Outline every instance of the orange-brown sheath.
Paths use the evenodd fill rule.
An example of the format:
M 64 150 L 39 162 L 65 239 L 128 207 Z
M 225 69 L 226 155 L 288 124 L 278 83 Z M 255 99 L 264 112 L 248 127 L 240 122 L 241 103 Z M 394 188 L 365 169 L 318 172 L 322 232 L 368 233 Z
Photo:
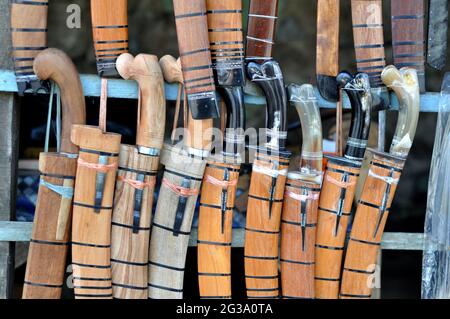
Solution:
M 278 273 L 279 241 L 281 214 L 283 203 L 287 171 L 289 164 L 289 160 L 280 157 L 258 154 L 254 163 L 248 201 L 246 230 L 244 254 L 245 262 L 245 270 L 247 293 L 248 298 L 276 298 L 279 296 Z M 260 167 L 280 172 L 276 178 L 257 171 L 255 167 Z
M 424 25 L 425 21 L 424 8 L 424 0 L 391 0 L 392 33 L 394 64 L 397 68 L 410 67 L 417 70 L 421 92 L 425 92 L 425 42 Z
M 234 165 L 211 162 L 207 164 L 204 176 L 201 196 L 198 231 L 198 266 L 200 295 L 202 298 L 215 299 L 227 299 L 231 298 L 231 252 L 232 230 L 233 211 L 235 202 L 237 183 L 239 176 L 240 165 Z M 222 182 L 222 184 L 216 182 Z
M 335 77 L 339 74 L 339 32 L 340 10 L 340 0 L 318 0 L 317 3 L 318 8 L 317 19 L 317 53 L 316 70 L 318 76 Z
M 113 198 L 119 155 L 121 136 L 117 134 L 102 132 L 98 127 L 74 125 L 72 131 L 71 141 L 80 148 L 73 204 L 72 245 L 73 282 L 75 290 L 75 299 L 107 299 L 112 298 L 111 265 L 111 218 L 113 207 Z M 104 173 L 99 171 L 92 165 L 108 165 L 108 170 Z
M 316 262 L 315 267 L 315 297 L 318 299 L 337 299 L 339 295 L 339 287 L 341 276 L 341 266 L 347 232 L 356 186 L 360 171 L 360 164 L 342 159 L 329 158 L 328 161 L 319 202 L 315 257 Z
M 362 72 L 368 74 L 372 88 L 377 88 L 383 86 L 381 79 L 381 73 L 386 65 L 385 56 L 382 11 L 382 0 L 351 0 L 352 12 L 353 32 L 357 66 L 358 72 Z
M 60 50 L 54 49 L 46 49 L 37 56 L 34 62 L 34 71 L 40 80 L 46 80 L 50 79 L 57 83 L 61 92 L 62 116 L 61 153 L 40 153 L 39 168 L 41 175 L 41 181 L 38 192 L 38 196 L 28 257 L 22 297 L 26 299 L 60 299 L 66 267 L 66 259 L 70 236 L 72 198 L 67 195 L 63 196 L 51 189 L 52 185 L 74 188 L 77 163 L 76 156 L 78 152 L 78 147 L 70 142 L 70 133 L 72 124 L 85 124 L 85 101 L 78 73 L 74 65 L 68 56 Z M 75 155 L 70 157 L 69 153 Z
M 385 225 L 400 177 L 404 164 L 404 160 L 387 154 L 382 154 L 376 153 L 370 164 L 369 174 L 364 184 L 361 198 L 358 203 L 357 211 L 353 222 L 352 229 L 346 253 L 340 294 L 340 298 L 363 299 L 367 299 L 371 298 L 372 286 L 374 277 L 377 270 L 377 257 L 380 247 Z
M 43 50 L 47 48 L 47 22 L 48 0 L 35 0 L 25 1 L 13 0 L 11 3 L 11 25 L 12 49 L 16 75 L 18 84 L 31 81 L 36 81 L 37 78 L 33 70 L 33 62 L 35 57 Z
M 285 192 L 282 217 L 281 235 L 281 272 L 282 298 L 289 299 L 313 299 L 315 294 L 314 289 L 315 244 L 317 221 L 317 214 L 321 185 L 296 179 L 288 179 Z M 296 196 L 307 196 L 311 198 L 305 200 L 296 198 Z
M 118 76 L 115 65 L 116 61 L 120 54 L 128 52 L 128 0 L 91 0 L 91 12 L 93 35 L 94 45 L 97 63 L 98 74 L 103 77 Z
M 180 0 L 173 1 L 181 62 L 183 73 L 185 88 L 188 96 L 202 93 L 209 94 L 215 90 L 213 74 L 210 48 L 209 44 L 208 33 L 203 31 L 208 30 L 207 21 L 207 16 L 205 0 L 192 0 L 188 1 Z
M 252 61 L 263 63 L 264 61 L 272 59 L 272 51 L 274 43 L 278 10 L 278 0 L 251 0 L 250 5 L 248 19 L 248 24 L 246 48 L 246 59 Z

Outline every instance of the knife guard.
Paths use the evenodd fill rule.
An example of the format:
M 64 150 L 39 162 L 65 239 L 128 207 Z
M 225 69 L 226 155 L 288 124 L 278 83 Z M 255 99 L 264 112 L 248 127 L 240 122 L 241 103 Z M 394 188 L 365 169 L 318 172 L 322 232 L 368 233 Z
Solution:
M 425 21 L 424 8 L 424 0 L 391 0 L 392 26 L 392 37 L 393 45 L 394 65 L 399 69 L 405 67 L 409 67 L 417 70 L 421 93 L 425 92 L 425 43 L 424 25 Z
M 128 0 L 91 0 L 91 12 L 93 36 L 98 75 L 101 77 L 118 77 L 119 75 L 116 69 L 116 61 L 120 54 L 128 52 L 129 47 L 128 38 Z
M 220 114 L 215 96 L 215 89 L 209 39 L 206 6 L 205 0 L 192 0 L 188 1 L 180 0 L 173 0 L 174 9 L 180 56 L 187 98 L 193 119 L 200 120 L 218 118 Z
M 289 166 L 289 158 L 285 158 L 258 153 L 254 163 L 248 199 L 246 223 L 244 255 L 245 261 L 245 270 L 247 294 L 248 298 L 278 298 L 279 294 L 278 273 L 279 240 L 281 216 L 287 171 Z M 266 174 L 273 171 L 278 171 L 277 176 Z
M 148 260 L 150 233 L 152 215 L 153 199 L 159 162 L 159 156 L 151 156 L 139 154 L 137 147 L 129 145 L 121 145 L 119 160 L 118 178 L 117 178 L 112 222 L 111 251 L 113 297 L 120 299 L 148 299 Z M 131 183 L 125 181 L 138 181 L 146 186 L 142 189 L 133 187 Z
M 205 171 L 201 193 L 198 232 L 198 266 L 200 297 L 207 299 L 230 299 L 232 295 L 231 286 L 231 253 L 233 213 L 235 202 L 238 178 L 239 178 L 240 165 L 227 164 L 216 162 L 208 163 Z M 219 243 L 216 245 L 205 243 Z M 215 185 L 213 181 L 218 181 Z M 220 182 L 225 185 L 220 185 Z
M 39 188 L 32 233 L 29 250 L 22 299 L 60 299 L 64 281 L 67 252 L 69 244 L 69 234 L 72 199 L 67 199 L 41 184 Z M 77 159 L 56 153 L 40 153 L 39 166 L 41 177 L 45 182 L 60 186 L 68 186 L 68 182 L 73 188 L 77 166 Z M 69 205 L 62 206 L 65 201 L 69 201 Z
M 80 146 L 79 161 L 77 172 L 73 205 L 72 243 L 72 258 L 75 298 L 80 299 L 107 299 L 112 298 L 111 265 L 111 218 L 114 192 L 121 138 L 120 134 L 104 133 L 97 127 L 74 125 L 72 131 L 71 139 L 74 144 Z M 100 163 L 111 167 L 106 174 L 101 173 L 84 165 L 80 165 L 81 161 L 95 165 Z M 103 191 L 98 197 L 98 183 L 100 174 L 104 176 Z
M 11 23 L 12 53 L 19 92 L 21 94 L 27 89 L 38 90 L 41 86 L 41 82 L 36 76 L 33 70 L 33 62 L 35 57 L 42 51 L 47 48 L 47 26 L 48 0 L 26 1 L 21 1 L 13 0 L 11 3 Z
M 158 198 L 155 215 L 153 221 L 151 234 L 149 260 L 149 299 L 183 299 L 183 282 L 186 256 L 195 208 L 206 164 L 206 161 L 188 155 L 188 153 L 179 148 L 166 145 L 162 153 L 161 162 L 165 167 L 163 181 Z M 195 195 L 187 196 L 182 196 L 176 193 L 164 183 L 164 180 L 175 186 L 190 190 Z
M 318 220 L 315 255 L 315 297 L 318 299 L 337 299 L 339 296 L 339 287 L 341 276 L 341 266 L 348 226 L 351 215 L 351 211 L 356 190 L 356 185 L 360 173 L 361 163 L 342 158 L 333 157 L 329 156 L 319 203 L 318 214 Z
M 405 162 L 405 159 L 398 158 L 386 153 L 369 150 L 373 155 L 369 168 L 369 173 L 365 181 L 361 197 L 358 204 L 346 253 L 340 295 L 340 299 L 367 299 L 371 298 L 372 287 L 370 287 L 371 281 L 375 276 L 377 259 L 378 253 L 380 248 L 385 226 L 389 212 Z
M 289 178 L 286 184 L 286 192 L 284 196 L 284 200 L 281 225 L 281 276 L 282 298 L 287 299 L 314 299 L 314 281 L 315 245 L 317 221 L 317 217 L 321 185 L 316 183 L 307 182 L 297 179 Z M 307 196 L 302 200 L 300 196 Z

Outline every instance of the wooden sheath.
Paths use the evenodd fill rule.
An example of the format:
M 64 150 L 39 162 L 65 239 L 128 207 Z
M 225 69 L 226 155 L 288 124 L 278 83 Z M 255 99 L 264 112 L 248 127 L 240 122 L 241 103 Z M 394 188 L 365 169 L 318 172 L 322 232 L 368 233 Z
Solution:
M 315 297 L 318 299 L 337 299 L 339 295 L 339 287 L 341 276 L 341 267 L 348 225 L 350 219 L 353 202 L 356 190 L 356 186 L 360 171 L 360 163 L 349 161 L 342 158 L 329 157 L 319 202 L 318 215 L 318 220 L 315 255 Z
M 244 252 L 247 295 L 250 298 L 277 298 L 279 295 L 278 272 L 279 239 L 281 218 L 287 171 L 289 164 L 289 159 L 285 159 L 277 156 L 271 156 L 258 154 L 253 166 L 253 170 L 248 200 L 245 245 Z M 271 170 L 278 172 L 278 176 L 270 176 L 263 172 Z M 258 170 L 259 166 L 263 170 Z
M 351 0 L 352 12 L 353 32 L 357 66 L 358 72 L 367 73 L 370 79 L 371 88 L 378 88 L 383 86 L 381 79 L 381 73 L 386 65 L 385 56 L 383 28 L 382 7 L 382 0 Z
M 239 177 L 240 165 L 235 165 L 211 162 L 207 164 L 204 175 L 201 196 L 198 231 L 198 264 L 200 297 L 208 299 L 227 299 L 231 298 L 231 253 L 232 229 L 233 211 L 235 202 L 237 183 Z M 221 185 L 218 181 L 222 183 L 227 183 Z
M 85 101 L 78 73 L 73 63 L 67 55 L 58 49 L 46 49 L 37 56 L 34 62 L 34 71 L 40 80 L 46 80 L 50 79 L 57 83 L 61 92 L 62 116 L 61 153 L 40 153 L 39 168 L 41 175 L 41 181 L 38 192 L 38 196 L 28 257 L 22 297 L 26 299 L 55 299 L 60 298 L 64 277 L 71 222 L 72 200 L 69 196 L 63 196 L 51 189 L 49 184 L 66 187 L 74 187 L 77 164 L 76 156 L 79 148 L 70 142 L 70 132 L 73 124 L 85 124 Z
M 394 64 L 398 69 L 405 67 L 410 67 L 417 70 L 421 92 L 425 92 L 425 40 L 424 25 L 425 21 L 424 8 L 424 0 L 391 0 L 392 33 Z
M 206 161 L 191 156 L 179 148 L 166 145 L 162 153 L 161 162 L 165 167 L 163 181 L 167 180 L 170 184 L 180 186 L 193 192 L 192 196 L 181 196 L 163 182 L 160 189 L 155 215 L 152 226 L 149 259 L 149 299 L 183 299 L 183 281 L 186 256 L 194 212 L 205 168 Z M 184 204 L 181 211 L 179 206 L 181 202 Z
M 376 153 L 370 164 L 369 173 L 365 181 L 361 197 L 359 201 L 351 232 L 346 254 L 340 293 L 340 298 L 361 299 L 367 299 L 371 298 L 372 287 L 371 285 L 374 278 L 377 266 L 377 257 L 380 247 L 385 225 L 405 161 L 387 154 Z
M 274 43 L 276 28 L 276 24 L 278 16 L 278 0 L 251 0 L 250 5 L 248 19 L 247 41 L 246 46 L 246 61 L 254 61 L 262 64 L 264 61 L 272 59 L 272 50 L 275 43 Z
M 119 155 L 121 136 L 117 134 L 102 132 L 98 127 L 74 125 L 72 132 L 72 142 L 80 147 L 79 159 L 73 204 L 72 249 L 73 278 L 75 291 L 75 299 L 107 299 L 112 298 L 111 263 L 111 221 L 114 191 Z M 110 165 L 109 171 L 105 172 L 100 204 L 96 206 L 97 190 L 97 185 L 102 174 L 95 169 L 81 164 L 82 163 Z
M 18 83 L 28 82 L 38 80 L 33 70 L 33 62 L 35 57 L 43 50 L 47 48 L 47 24 L 48 0 L 37 0 L 25 1 L 13 0 L 11 3 L 11 24 L 12 50 L 15 68 L 15 72 Z
M 288 179 L 286 186 L 286 191 L 284 197 L 281 232 L 281 274 L 282 298 L 289 299 L 313 299 L 315 294 L 314 285 L 315 243 L 317 223 L 317 216 L 321 186 L 320 184 L 312 183 L 296 179 Z M 302 199 L 301 196 L 310 197 Z
M 116 299 L 148 299 L 148 255 L 153 202 L 153 198 L 159 161 L 159 156 L 148 156 L 139 154 L 136 146 L 122 145 L 120 151 L 118 176 L 114 200 L 114 208 L 112 222 L 111 249 L 112 277 L 113 294 Z M 147 184 L 144 189 L 140 190 L 141 210 L 135 222 L 135 197 L 138 190 L 124 180 L 143 182 Z
M 97 65 L 98 75 L 104 77 L 114 77 L 118 75 L 115 65 L 116 60 L 120 54 L 128 52 L 128 0 L 91 0 L 91 12 L 93 36 Z

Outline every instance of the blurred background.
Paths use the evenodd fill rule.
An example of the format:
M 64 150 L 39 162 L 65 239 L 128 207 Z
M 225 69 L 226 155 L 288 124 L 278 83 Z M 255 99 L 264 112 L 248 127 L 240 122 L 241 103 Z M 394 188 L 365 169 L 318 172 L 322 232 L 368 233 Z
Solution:
M 315 83 L 316 0 L 280 0 L 280 10 L 274 55 L 283 68 L 286 83 Z M 417 136 L 397 193 L 386 230 L 392 232 L 422 232 L 426 206 L 428 177 L 435 133 L 436 114 L 422 113 Z M 95 58 L 92 41 L 89 0 L 59 0 L 49 2 L 49 46 L 62 49 L 72 57 L 80 73 L 96 74 Z M 129 0 L 129 48 L 131 54 L 150 53 L 160 57 L 166 54 L 179 55 L 171 0 Z M 382 284 L 382 298 L 420 298 L 421 252 L 389 251 L 383 253 Z M 48 97 L 42 96 L 27 96 L 21 100 L 22 107 L 20 155 L 23 160 L 36 159 L 44 144 Z M 135 144 L 136 100 L 109 100 L 108 109 L 108 130 L 123 134 L 123 143 Z M 21 170 L 18 187 L 18 220 L 32 220 L 38 182 L 37 171 Z M 340 64 L 342 70 L 356 71 L 351 23 L 350 0 L 341 0 L 341 37 Z M 242 249 L 233 249 L 233 290 L 235 297 L 245 297 Z M 235 227 L 242 227 L 245 222 L 246 193 L 248 185 L 250 165 L 243 168 L 235 219 Z M 198 295 L 196 276 L 196 249 L 189 249 L 185 297 Z M 69 4 L 78 4 L 81 8 L 81 29 L 67 29 L 66 24 L 67 14 L 66 9 Z M 388 63 L 392 62 L 390 18 L 390 1 L 384 1 L 386 55 Z M 264 113 L 258 107 L 248 107 L 247 112 L 248 126 L 263 127 Z M 323 111 L 324 137 L 334 139 L 335 111 Z M 427 68 L 427 90 L 439 92 L 443 74 Z M 293 124 L 289 136 L 289 148 L 297 155 L 301 144 L 301 130 Z M 98 98 L 87 98 L 88 123 L 96 125 L 98 121 Z M 389 145 L 396 123 L 396 113 L 388 113 L 387 136 Z M 24 272 L 24 265 L 17 270 L 17 297 L 21 294 L 20 287 Z M 371 138 L 371 146 L 377 145 L 377 126 L 374 122 Z M 299 121 L 296 113 L 290 110 L 289 123 L 294 124 Z M 168 104 L 168 128 L 173 117 L 173 106 Z M 248 0 L 244 0 L 244 11 L 248 11 Z M 22 251 L 22 261 L 26 256 L 26 250 Z

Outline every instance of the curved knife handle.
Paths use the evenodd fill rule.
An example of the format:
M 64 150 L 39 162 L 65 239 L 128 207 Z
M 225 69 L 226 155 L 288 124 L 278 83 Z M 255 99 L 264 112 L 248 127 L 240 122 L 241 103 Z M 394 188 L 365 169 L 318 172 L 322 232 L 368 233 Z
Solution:
M 393 66 L 387 66 L 382 74 L 382 77 L 384 84 L 395 92 L 399 100 L 400 108 L 397 126 L 390 150 L 390 154 L 403 158 L 407 157 L 412 146 L 416 131 L 420 112 L 420 93 L 419 82 L 416 69 L 404 68 L 399 70 Z
M 86 119 L 85 108 L 85 100 L 79 76 L 75 66 L 70 58 L 60 49 L 50 48 L 43 51 L 35 58 L 33 66 L 34 71 L 39 79 L 44 80 L 52 80 L 59 86 L 61 93 L 62 115 L 61 151 L 68 153 L 78 153 L 78 147 L 72 143 L 70 139 L 72 126 L 76 124 L 85 124 Z
M 339 72 L 339 44 L 340 0 L 317 0 L 317 53 L 316 66 L 317 82 L 320 93 L 326 99 L 332 101 L 339 101 L 339 86 L 336 80 L 336 77 Z
M 206 0 L 208 18 L 209 38 L 213 65 L 213 69 L 217 86 L 243 86 L 245 81 L 244 70 L 244 48 L 242 22 L 242 0 Z
M 351 76 L 347 73 L 342 73 L 338 76 L 338 80 L 343 87 L 343 91 L 348 95 L 351 104 L 352 112 L 352 118 L 350 132 L 345 151 L 345 157 L 354 160 L 363 161 L 367 145 L 370 131 L 372 103 L 372 97 L 369 76 L 364 73 L 359 73 L 354 76 Z
M 37 78 L 33 71 L 33 62 L 35 57 L 43 50 L 47 48 L 47 24 L 48 0 L 36 0 L 34 1 L 11 1 L 11 24 L 12 52 L 14 63 L 17 82 L 20 96 L 28 89 L 32 89 L 35 92 L 44 86 Z
M 370 83 L 373 88 L 378 88 L 383 86 L 380 76 L 382 71 L 386 65 L 385 56 L 382 9 L 382 0 L 351 0 L 353 28 L 354 42 L 358 72 L 367 72 L 370 79 Z
M 278 0 L 251 0 L 248 18 L 247 45 L 246 46 L 246 60 L 262 63 L 272 59 L 272 50 L 274 43 L 276 24 L 278 12 Z
M 176 83 L 183 84 L 183 76 L 181 68 L 180 60 L 176 60 L 173 56 L 169 55 L 164 55 L 159 61 L 164 78 L 167 82 L 172 83 Z
M 301 161 L 299 169 L 303 180 L 305 179 L 321 184 L 323 159 L 322 127 L 320 111 L 315 91 L 312 85 L 307 84 L 300 86 L 292 83 L 288 88 L 288 92 L 290 103 L 294 106 L 298 113 L 300 118 L 302 130 L 302 136 L 303 140 L 302 145 Z
M 139 147 L 150 148 L 158 150 L 162 149 L 164 141 L 166 106 L 163 74 L 157 57 L 153 55 L 140 54 L 135 57 L 128 53 L 120 55 L 116 63 L 119 74 L 126 80 L 134 80 L 138 82 L 141 97 L 140 114 L 136 143 Z
M 116 60 L 120 54 L 128 52 L 128 0 L 91 0 L 91 10 L 93 37 L 97 63 L 97 68 L 99 76 L 104 77 L 117 77 L 118 75 L 116 68 Z
M 208 29 L 205 0 L 192 0 L 188 1 L 180 0 L 173 0 L 174 9 L 180 56 L 185 86 L 188 102 L 193 118 L 197 120 L 202 120 L 215 118 L 219 118 L 219 112 L 215 94 L 215 88 L 212 68 L 211 53 L 209 48 Z

